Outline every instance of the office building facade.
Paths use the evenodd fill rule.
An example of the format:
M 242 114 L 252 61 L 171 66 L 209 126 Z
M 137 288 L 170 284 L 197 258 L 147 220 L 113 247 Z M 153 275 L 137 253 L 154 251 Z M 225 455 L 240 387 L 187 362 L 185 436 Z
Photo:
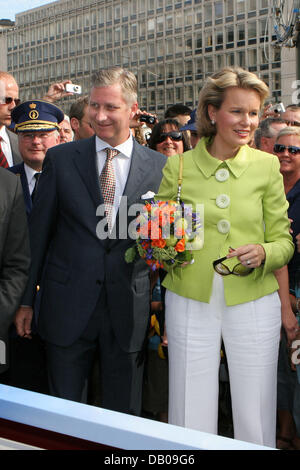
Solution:
M 20 86 L 22 100 L 43 95 L 51 83 L 69 79 L 82 86 L 84 94 L 88 92 L 92 73 L 100 68 L 115 64 L 131 69 L 138 78 L 140 108 L 161 116 L 167 107 L 176 103 L 184 103 L 192 108 L 196 105 L 199 91 L 206 77 L 226 65 L 238 65 L 257 73 L 270 87 L 272 100 L 280 100 L 282 92 L 281 79 L 281 50 L 272 46 L 273 41 L 272 4 L 265 0 L 84 0 L 59 0 L 17 15 L 15 27 L 6 33 L 7 53 L 7 70 L 15 76 Z M 62 102 L 63 107 L 69 106 L 72 99 L 68 98 Z

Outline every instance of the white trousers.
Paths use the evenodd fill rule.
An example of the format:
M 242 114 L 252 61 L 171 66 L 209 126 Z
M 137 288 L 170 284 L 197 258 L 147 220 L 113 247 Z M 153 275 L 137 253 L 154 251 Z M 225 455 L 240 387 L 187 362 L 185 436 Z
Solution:
M 276 394 L 277 366 L 281 321 L 280 299 L 277 292 L 254 301 L 230 307 L 226 306 L 224 298 L 223 280 L 221 276 L 216 274 L 214 280 L 213 293 L 209 304 L 182 297 L 170 291 L 166 292 L 166 327 L 168 339 L 169 363 L 169 423 L 210 433 L 217 434 L 220 350 L 222 337 L 224 342 L 229 371 L 234 431 L 234 438 L 266 446 L 275 447 L 276 426 Z

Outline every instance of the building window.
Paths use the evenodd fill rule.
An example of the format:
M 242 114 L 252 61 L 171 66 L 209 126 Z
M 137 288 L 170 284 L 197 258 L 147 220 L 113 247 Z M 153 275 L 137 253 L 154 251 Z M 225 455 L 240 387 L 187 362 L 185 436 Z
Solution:
M 236 4 L 237 14 L 240 14 L 245 13 L 245 0 L 237 0 Z
M 215 19 L 218 19 L 223 18 L 224 13 L 223 12 L 223 2 L 221 1 L 216 1 L 214 5 L 215 15 Z
M 227 0 L 225 3 L 225 15 L 228 16 L 232 16 L 234 13 L 234 9 L 233 0 Z

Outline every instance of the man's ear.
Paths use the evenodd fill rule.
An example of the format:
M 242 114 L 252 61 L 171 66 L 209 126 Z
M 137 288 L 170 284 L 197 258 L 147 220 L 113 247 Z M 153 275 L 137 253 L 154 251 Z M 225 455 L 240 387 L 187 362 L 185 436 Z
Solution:
M 138 110 L 138 104 L 137 102 L 135 103 L 131 106 L 131 110 L 130 119 L 133 119 L 136 114 Z
M 79 121 L 76 117 L 72 117 L 70 120 L 71 127 L 73 131 L 77 131 L 79 127 Z

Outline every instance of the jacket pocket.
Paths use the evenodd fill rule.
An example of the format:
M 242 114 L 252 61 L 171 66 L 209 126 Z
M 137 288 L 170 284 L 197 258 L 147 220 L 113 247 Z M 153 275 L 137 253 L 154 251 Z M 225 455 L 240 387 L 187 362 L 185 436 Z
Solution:
M 143 294 L 147 293 L 150 289 L 150 284 L 149 277 L 147 276 L 142 276 L 144 277 L 136 278 L 134 281 L 133 288 L 135 293 L 138 294 Z
M 48 280 L 56 281 L 56 282 L 64 284 L 68 281 L 69 277 L 69 271 L 67 271 L 53 264 L 48 264 L 45 277 Z

